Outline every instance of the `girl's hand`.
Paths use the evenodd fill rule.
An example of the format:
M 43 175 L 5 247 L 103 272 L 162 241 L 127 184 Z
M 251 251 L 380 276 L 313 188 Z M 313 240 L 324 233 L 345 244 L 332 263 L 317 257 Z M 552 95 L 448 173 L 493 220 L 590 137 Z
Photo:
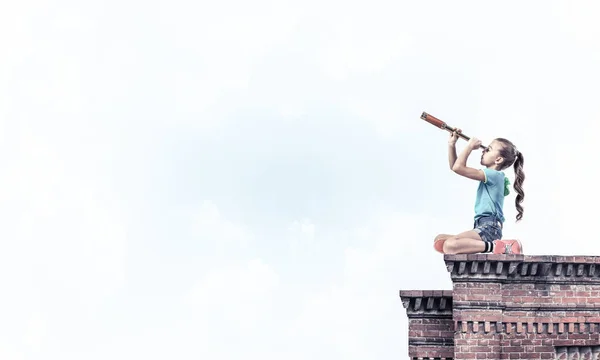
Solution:
M 474 137 L 473 137 L 469 140 L 468 145 L 471 150 L 474 150 L 480 147 L 482 143 L 480 140 Z
M 458 135 L 460 132 L 461 134 L 461 129 L 456 129 L 450 136 L 448 143 L 451 146 L 455 146 L 456 143 L 459 136 Z

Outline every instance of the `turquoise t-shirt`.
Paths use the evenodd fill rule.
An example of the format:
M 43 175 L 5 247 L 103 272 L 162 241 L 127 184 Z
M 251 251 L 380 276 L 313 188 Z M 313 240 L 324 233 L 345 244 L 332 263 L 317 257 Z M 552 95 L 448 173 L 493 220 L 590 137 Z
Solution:
M 505 192 L 505 175 L 503 172 L 487 168 L 483 168 L 486 180 L 480 182 L 478 187 L 475 205 L 475 220 L 484 216 L 491 216 L 495 214 L 503 223 L 505 220 L 503 210 Z

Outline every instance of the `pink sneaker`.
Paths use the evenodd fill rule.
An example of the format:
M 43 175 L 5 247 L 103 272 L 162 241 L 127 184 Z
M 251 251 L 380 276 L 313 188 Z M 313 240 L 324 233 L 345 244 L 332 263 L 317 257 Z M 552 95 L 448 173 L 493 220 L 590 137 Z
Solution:
M 493 254 L 523 254 L 523 248 L 521 242 L 518 240 L 494 240 L 494 249 Z
M 442 239 L 434 241 L 434 249 L 438 252 L 443 254 L 443 247 L 446 240 L 447 239 Z

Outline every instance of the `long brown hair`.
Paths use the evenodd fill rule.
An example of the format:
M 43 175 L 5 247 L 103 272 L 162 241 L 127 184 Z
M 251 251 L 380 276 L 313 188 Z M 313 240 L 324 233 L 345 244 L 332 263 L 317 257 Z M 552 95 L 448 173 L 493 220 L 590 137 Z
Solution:
M 523 188 L 523 184 L 525 179 L 525 175 L 523 169 L 524 159 L 522 154 L 511 141 L 503 138 L 496 138 L 495 140 L 505 145 L 499 149 L 500 156 L 504 157 L 504 160 L 501 166 L 500 170 L 504 170 L 514 164 L 514 169 L 515 177 L 514 188 L 517 193 L 515 204 L 518 213 L 516 217 L 517 222 L 522 219 L 524 210 L 521 204 L 523 201 L 525 196 Z

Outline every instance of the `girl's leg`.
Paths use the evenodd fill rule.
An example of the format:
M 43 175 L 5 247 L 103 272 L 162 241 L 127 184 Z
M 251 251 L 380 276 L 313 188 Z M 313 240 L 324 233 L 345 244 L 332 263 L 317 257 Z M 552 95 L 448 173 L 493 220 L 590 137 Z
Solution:
M 471 230 L 459 234 L 455 236 L 446 239 L 443 243 L 443 252 L 446 254 L 467 254 L 480 253 L 485 251 L 485 244 L 477 232 L 473 230 Z

